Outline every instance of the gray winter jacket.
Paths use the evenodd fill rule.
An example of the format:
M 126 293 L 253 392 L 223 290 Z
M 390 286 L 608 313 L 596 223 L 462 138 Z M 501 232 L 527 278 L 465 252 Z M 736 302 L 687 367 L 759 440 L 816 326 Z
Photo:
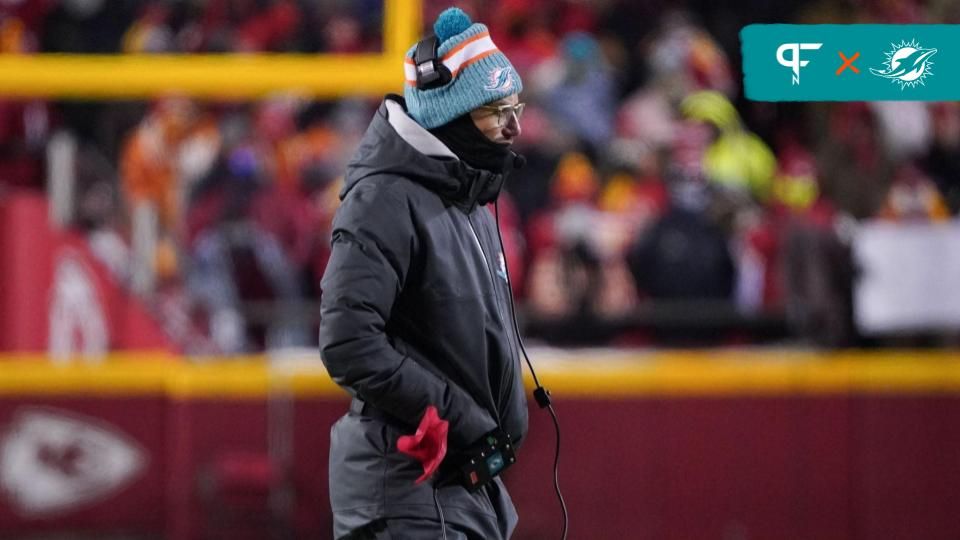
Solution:
M 437 518 L 431 482 L 413 485 L 422 470 L 419 463 L 395 450 L 398 436 L 414 432 L 428 404 L 436 406 L 442 419 L 449 421 L 449 457 L 498 426 L 520 443 L 527 431 L 527 412 L 504 258 L 492 213 L 484 205 L 497 197 L 505 177 L 469 167 L 434 137 L 406 115 L 401 98 L 389 95 L 374 117 L 348 169 L 340 207 L 334 220 L 332 254 L 322 281 L 320 344 L 322 358 L 332 378 L 365 404 L 362 409 L 376 414 L 361 414 L 357 406 L 335 424 L 331 432 L 330 485 L 336 538 L 374 519 L 394 517 Z M 446 520 L 489 538 L 508 538 L 517 518 L 500 480 L 473 495 L 457 485 L 439 490 Z

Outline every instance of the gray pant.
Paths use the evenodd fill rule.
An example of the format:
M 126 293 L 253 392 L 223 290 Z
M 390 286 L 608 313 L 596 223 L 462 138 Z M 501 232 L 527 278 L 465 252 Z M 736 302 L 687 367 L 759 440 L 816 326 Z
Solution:
M 377 520 L 341 539 L 342 540 L 435 540 L 442 537 L 439 520 L 432 520 L 417 518 L 393 518 Z M 446 527 L 446 539 L 451 540 L 488 540 L 474 532 L 462 529 L 447 522 Z

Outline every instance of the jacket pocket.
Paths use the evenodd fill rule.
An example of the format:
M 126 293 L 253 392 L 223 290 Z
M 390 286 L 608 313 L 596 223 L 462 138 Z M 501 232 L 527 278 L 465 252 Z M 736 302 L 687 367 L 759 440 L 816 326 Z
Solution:
M 387 443 L 386 426 L 373 419 L 349 413 L 339 419 L 331 429 L 329 465 L 329 480 L 331 507 L 335 513 L 359 508 L 382 507 L 385 503 L 384 480 L 385 460 L 389 447 Z
M 377 419 L 349 413 L 336 422 L 331 430 L 329 476 L 331 505 L 334 512 L 338 512 L 360 508 L 377 507 L 382 508 L 390 504 L 407 502 L 415 481 L 423 471 L 418 461 L 399 452 L 396 447 L 397 439 L 405 433 Z

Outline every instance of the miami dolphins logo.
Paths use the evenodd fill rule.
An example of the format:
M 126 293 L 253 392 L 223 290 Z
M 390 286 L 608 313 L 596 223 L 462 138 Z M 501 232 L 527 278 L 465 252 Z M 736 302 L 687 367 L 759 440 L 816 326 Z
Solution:
M 894 83 L 899 83 L 901 90 L 907 87 L 914 87 L 925 84 L 924 79 L 933 74 L 931 69 L 933 63 L 930 59 L 938 50 L 934 48 L 923 49 L 915 39 L 909 42 L 903 41 L 898 45 L 891 43 L 892 49 L 889 53 L 885 53 L 886 57 L 884 64 L 884 69 L 869 68 L 872 74 L 889 79 Z
M 492 91 L 505 91 L 511 89 L 513 86 L 512 67 L 503 67 L 492 70 L 489 74 L 488 81 L 484 88 L 485 90 Z

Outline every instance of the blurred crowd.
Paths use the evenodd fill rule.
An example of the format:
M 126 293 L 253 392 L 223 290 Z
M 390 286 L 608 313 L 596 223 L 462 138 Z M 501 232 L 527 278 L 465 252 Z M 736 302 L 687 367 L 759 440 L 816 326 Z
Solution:
M 742 99 L 737 33 L 744 24 L 762 22 L 960 23 L 960 7 L 950 2 L 895 0 L 791 1 L 772 6 L 748 1 L 736 10 L 697 0 L 666 8 L 655 2 L 510 0 L 489 3 L 477 1 L 457 3 L 491 28 L 491 35 L 525 78 L 523 133 L 516 149 L 527 157 L 527 166 L 511 176 L 499 209 L 512 281 L 528 327 L 557 343 L 644 345 L 686 341 L 637 323 L 639 314 L 679 312 L 710 330 L 724 320 L 779 319 L 794 338 L 832 347 L 858 344 L 850 298 L 856 270 L 850 256 L 849 231 L 864 219 L 928 222 L 952 219 L 960 209 L 960 106 L 956 103 L 753 103 Z M 174 96 L 151 103 L 0 102 L 0 183 L 43 189 L 46 147 L 53 132 L 66 128 L 79 137 L 76 225 L 89 232 L 98 252 L 121 280 L 127 280 L 131 214 L 143 202 L 154 208 L 160 233 L 154 259 L 157 283 L 150 294 L 186 350 L 240 352 L 281 345 L 308 345 L 314 340 L 319 278 L 324 270 L 341 175 L 378 102 L 355 99 L 326 103 L 281 94 L 255 103 L 209 103 Z M 37 0 L 0 3 L 0 48 L 4 52 L 185 52 L 258 51 L 359 52 L 379 49 L 382 2 L 316 2 L 284 0 L 191 0 L 169 1 Z M 740 343 L 757 337 L 726 326 L 724 332 L 705 332 L 712 343 Z M 430 20 L 449 3 L 426 1 L 423 20 Z M 289 309 L 262 308 L 278 301 Z
M 383 6 L 382 0 L 332 0 L 320 2 L 305 0 L 9 0 L 0 4 L 2 47 L 4 52 L 129 53 L 195 53 L 262 52 L 343 53 L 374 52 L 381 49 Z

